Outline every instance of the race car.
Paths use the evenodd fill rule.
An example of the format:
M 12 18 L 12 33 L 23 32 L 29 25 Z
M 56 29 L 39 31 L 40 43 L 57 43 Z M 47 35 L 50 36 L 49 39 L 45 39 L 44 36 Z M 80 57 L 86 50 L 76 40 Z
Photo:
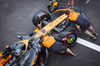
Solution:
M 67 38 L 67 41 L 62 42 L 67 46 L 69 47 L 73 45 L 74 45 L 77 39 L 78 34 L 77 33 L 74 29 L 70 27 L 66 27 L 68 23 L 67 20 L 67 16 L 64 14 L 59 17 L 53 21 L 51 23 L 50 19 L 51 19 L 50 15 L 46 12 L 42 10 L 40 11 L 38 11 L 33 18 L 33 22 L 34 20 L 33 24 L 38 28 L 34 28 L 33 34 L 32 32 L 30 35 L 31 36 L 19 36 L 17 37 L 21 40 L 15 43 L 10 46 L 6 46 L 6 49 L 4 51 L 0 52 L 0 66 L 17 66 L 17 65 L 21 66 L 25 65 L 23 66 L 38 66 L 36 65 L 41 66 L 45 66 L 47 64 L 48 60 L 49 59 L 52 52 L 50 49 L 44 47 L 40 41 L 40 38 L 38 38 L 42 35 L 48 36 L 51 35 L 64 38 L 64 37 Z
M 43 47 L 42 43 L 40 42 L 40 38 L 38 38 L 42 35 L 48 36 L 51 35 L 62 38 L 66 38 L 67 40 L 63 42 L 65 46 L 70 47 L 74 45 L 77 39 L 78 35 L 77 31 L 70 27 L 67 26 L 70 24 L 68 20 L 69 20 L 66 14 L 65 13 L 60 16 L 54 20 L 52 21 L 51 22 L 51 17 L 46 11 L 42 10 L 41 10 L 37 12 L 34 16 L 32 20 L 33 20 L 33 25 L 37 26 L 36 27 L 32 32 L 32 33 L 29 34 L 29 36 L 18 36 L 21 40 L 15 43 L 10 46 L 7 46 L 7 47 L 4 51 L 0 52 L 0 58 L 1 56 L 0 62 L 0 66 L 17 66 L 15 65 L 23 66 L 21 65 L 28 66 L 26 65 L 31 66 L 31 65 L 36 66 L 38 66 L 36 65 L 41 66 L 46 65 L 46 64 L 48 60 L 48 57 L 49 59 L 52 52 L 50 49 Z M 52 5 L 48 8 L 50 12 L 52 12 L 63 11 L 63 9 L 57 9 L 58 5 L 59 5 L 59 1 L 54 0 L 53 5 Z M 77 8 L 74 8 L 73 10 L 80 13 L 80 14 L 84 14 Z M 70 8 L 66 7 L 65 7 L 64 11 Z M 56 11 L 55 9 L 56 7 Z
M 51 21 L 51 16 L 46 11 L 42 10 L 41 10 L 39 11 L 33 16 L 32 21 L 34 26 L 36 26 L 33 31 L 32 30 L 30 34 L 28 35 L 30 36 L 18 36 L 19 40 L 20 39 L 19 41 L 15 43 L 10 46 L 6 46 L 6 49 L 4 51 L 0 52 L 0 66 L 18 66 L 16 65 L 23 66 L 45 66 L 47 64 L 50 57 L 52 53 L 53 52 L 49 49 L 43 46 L 41 42 L 40 43 L 40 38 L 38 38 L 42 35 L 48 36 L 50 35 L 62 38 L 66 38 L 67 40 L 63 42 L 62 42 L 65 46 L 69 47 L 73 46 L 76 42 L 78 35 L 77 31 L 71 27 L 67 26 L 70 24 L 69 21 L 69 20 L 66 14 L 65 13 Z M 55 0 L 50 4 L 48 5 L 48 9 L 50 13 L 53 13 L 61 11 L 65 11 L 70 9 L 70 7 L 64 6 L 60 6 L 59 4 L 59 0 Z M 88 19 L 80 9 L 76 7 L 75 7 L 72 9 L 76 12 L 80 13 L 83 17 Z

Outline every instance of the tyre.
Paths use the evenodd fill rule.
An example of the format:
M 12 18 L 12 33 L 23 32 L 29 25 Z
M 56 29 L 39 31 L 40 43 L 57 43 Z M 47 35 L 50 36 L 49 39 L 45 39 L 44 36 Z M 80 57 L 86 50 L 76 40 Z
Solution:
M 59 34 L 59 37 L 62 38 L 66 38 L 67 40 L 63 42 L 67 47 L 69 47 L 73 46 L 76 42 L 78 35 L 77 30 L 76 32 L 73 28 L 69 27 L 67 28 L 62 32 Z
M 44 27 L 43 23 L 41 23 L 42 22 L 43 22 L 44 19 L 48 20 L 46 21 L 51 20 L 51 16 L 45 11 L 43 10 L 41 10 L 37 12 L 33 17 L 32 21 L 33 25 L 35 25 L 37 28 L 39 23 L 40 25 L 40 22 L 42 25 L 42 27 Z

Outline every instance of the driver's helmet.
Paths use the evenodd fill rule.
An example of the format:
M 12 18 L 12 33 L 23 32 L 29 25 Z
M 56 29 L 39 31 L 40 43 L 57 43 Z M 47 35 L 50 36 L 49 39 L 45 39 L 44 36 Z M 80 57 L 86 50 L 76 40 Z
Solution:
M 22 54 L 22 50 L 21 49 L 17 49 L 13 52 L 15 53 L 15 57 L 16 55 L 17 57 L 21 55 Z

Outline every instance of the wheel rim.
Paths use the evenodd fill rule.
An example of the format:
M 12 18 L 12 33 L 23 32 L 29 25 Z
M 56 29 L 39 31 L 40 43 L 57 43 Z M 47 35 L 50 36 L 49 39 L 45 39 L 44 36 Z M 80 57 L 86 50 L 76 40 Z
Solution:
M 75 35 L 73 34 L 72 34 L 68 36 L 67 41 L 69 43 L 73 43 L 75 39 Z
M 70 47 L 74 45 L 77 39 L 78 35 L 79 34 L 75 31 L 72 31 L 70 32 L 64 37 L 68 39 L 65 41 L 64 40 L 64 44 L 68 47 Z

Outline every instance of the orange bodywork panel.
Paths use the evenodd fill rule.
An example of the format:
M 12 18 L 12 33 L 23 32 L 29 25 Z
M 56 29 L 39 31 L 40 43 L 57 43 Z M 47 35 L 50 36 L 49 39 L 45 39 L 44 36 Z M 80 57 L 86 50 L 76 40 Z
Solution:
M 3 56 L 3 53 L 1 51 L 0 53 L 0 58 L 4 57 Z
M 66 16 L 68 15 L 64 14 L 62 15 L 56 19 L 55 20 L 44 27 L 42 28 L 44 29 L 42 29 L 36 33 L 36 34 L 35 38 L 40 37 L 42 35 L 46 35 L 48 31 L 50 31 L 56 26 L 68 17 Z
M 38 27 L 37 29 L 36 27 L 33 32 L 35 33 L 39 31 Z
M 53 12 L 53 13 L 58 12 L 69 10 L 71 9 L 69 8 L 65 8 L 67 9 L 58 9 Z
M 9 55 L 8 57 L 4 58 L 0 61 L 0 66 L 2 66 L 13 56 Z
M 54 6 L 58 6 L 58 2 L 54 2 L 53 5 Z

